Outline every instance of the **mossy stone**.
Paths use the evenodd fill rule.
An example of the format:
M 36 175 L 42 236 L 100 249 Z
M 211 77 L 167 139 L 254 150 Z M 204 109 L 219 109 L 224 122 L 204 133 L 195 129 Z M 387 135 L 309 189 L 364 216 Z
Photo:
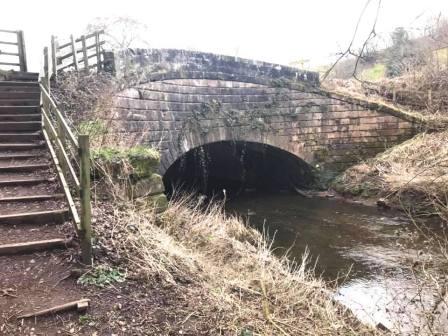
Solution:
M 165 194 L 157 194 L 159 195 L 150 196 L 148 197 L 147 202 L 148 205 L 153 206 L 156 208 L 156 212 L 160 213 L 161 212 L 165 211 L 168 207 L 168 200 Z
M 158 168 L 160 160 L 160 153 L 155 149 L 139 145 L 128 149 L 124 149 L 113 147 L 103 147 L 92 151 L 91 158 L 98 166 L 103 166 L 105 170 L 111 173 L 115 177 L 122 173 L 127 161 L 128 165 L 132 168 L 132 172 L 126 174 L 131 175 L 134 179 L 138 179 L 151 176 Z
M 129 195 L 130 198 L 135 198 L 144 197 L 149 195 L 160 194 L 164 192 L 164 186 L 162 178 L 159 174 L 153 174 L 149 177 L 143 178 L 138 180 L 130 186 Z
M 127 150 L 126 155 L 133 169 L 133 176 L 139 178 L 151 176 L 157 169 L 159 165 L 160 159 L 160 155 L 158 151 L 152 148 L 147 147 L 143 146 L 136 146 Z

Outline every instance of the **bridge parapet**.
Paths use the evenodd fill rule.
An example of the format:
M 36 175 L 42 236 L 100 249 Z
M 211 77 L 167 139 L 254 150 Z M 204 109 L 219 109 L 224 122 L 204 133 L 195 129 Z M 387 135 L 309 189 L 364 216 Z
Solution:
M 125 75 L 129 72 L 135 72 L 139 74 L 139 83 L 171 79 L 212 79 L 256 83 L 267 85 L 278 80 L 284 80 L 292 83 L 297 82 L 313 86 L 319 86 L 319 73 L 308 71 L 282 65 L 257 61 L 236 57 L 193 51 L 173 49 L 128 49 L 115 54 L 115 66 L 118 76 Z

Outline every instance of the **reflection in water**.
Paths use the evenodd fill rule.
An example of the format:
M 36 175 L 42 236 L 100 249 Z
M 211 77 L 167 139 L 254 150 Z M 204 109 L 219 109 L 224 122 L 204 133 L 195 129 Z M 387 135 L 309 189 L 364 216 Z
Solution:
M 338 279 L 339 289 L 334 298 L 351 308 L 362 321 L 375 325 L 381 324 L 387 328 L 396 330 L 403 334 L 425 323 L 421 312 L 430 309 L 435 304 L 430 288 L 417 289 L 415 277 L 410 266 L 414 260 L 421 258 L 419 241 L 408 247 L 404 236 L 409 235 L 411 226 L 401 214 L 392 212 L 384 213 L 375 208 L 351 204 L 342 201 L 319 199 L 308 199 L 288 194 L 273 195 L 247 194 L 227 204 L 227 211 L 238 213 L 246 218 L 250 224 L 261 230 L 268 230 L 271 237 L 275 234 L 275 245 L 277 253 L 283 254 L 288 250 L 291 258 L 300 259 L 307 247 L 316 261 L 316 270 L 326 279 L 331 280 Z

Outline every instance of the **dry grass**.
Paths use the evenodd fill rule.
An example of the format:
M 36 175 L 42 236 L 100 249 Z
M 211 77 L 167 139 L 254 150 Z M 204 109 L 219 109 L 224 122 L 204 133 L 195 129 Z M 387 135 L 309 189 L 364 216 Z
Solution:
M 99 244 L 108 245 L 119 260 L 123 260 L 134 275 L 150 282 L 158 279 L 180 287 L 187 279 L 200 285 L 207 294 L 209 300 L 198 304 L 210 304 L 209 312 L 215 320 L 218 308 L 222 316 L 220 323 L 226 335 L 372 335 L 380 333 L 362 325 L 348 312 L 331 299 L 331 289 L 324 282 L 313 275 L 312 269 L 308 268 L 306 256 L 295 264 L 286 257 L 279 259 L 273 255 L 267 239 L 257 231 L 248 227 L 238 217 L 228 217 L 223 213 L 222 204 L 213 203 L 204 208 L 192 198 L 184 197 L 172 202 L 166 212 L 157 217 L 152 209 L 145 206 L 125 206 L 120 210 L 115 207 L 113 219 L 99 226 Z M 193 305 L 199 305 L 191 298 Z
M 434 133 L 422 133 L 407 141 L 390 149 L 374 158 L 354 166 L 343 173 L 336 181 L 334 185 L 338 191 L 351 194 L 377 198 L 382 197 L 398 204 L 402 202 L 407 206 L 413 203 L 416 209 L 425 210 L 431 213 L 435 209 L 431 206 L 436 199 L 446 205 L 446 193 L 448 185 L 448 175 L 447 171 L 448 161 L 448 131 Z

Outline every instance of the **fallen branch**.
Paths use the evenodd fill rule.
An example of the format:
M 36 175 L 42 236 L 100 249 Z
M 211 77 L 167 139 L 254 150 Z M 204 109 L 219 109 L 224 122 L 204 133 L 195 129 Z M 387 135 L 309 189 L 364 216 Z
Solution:
M 46 309 L 35 312 L 22 315 L 17 317 L 17 319 L 18 319 L 41 316 L 46 315 L 53 314 L 70 310 L 75 309 L 79 312 L 83 312 L 84 311 L 89 307 L 90 299 L 82 299 L 80 300 L 71 302 L 56 306 Z

